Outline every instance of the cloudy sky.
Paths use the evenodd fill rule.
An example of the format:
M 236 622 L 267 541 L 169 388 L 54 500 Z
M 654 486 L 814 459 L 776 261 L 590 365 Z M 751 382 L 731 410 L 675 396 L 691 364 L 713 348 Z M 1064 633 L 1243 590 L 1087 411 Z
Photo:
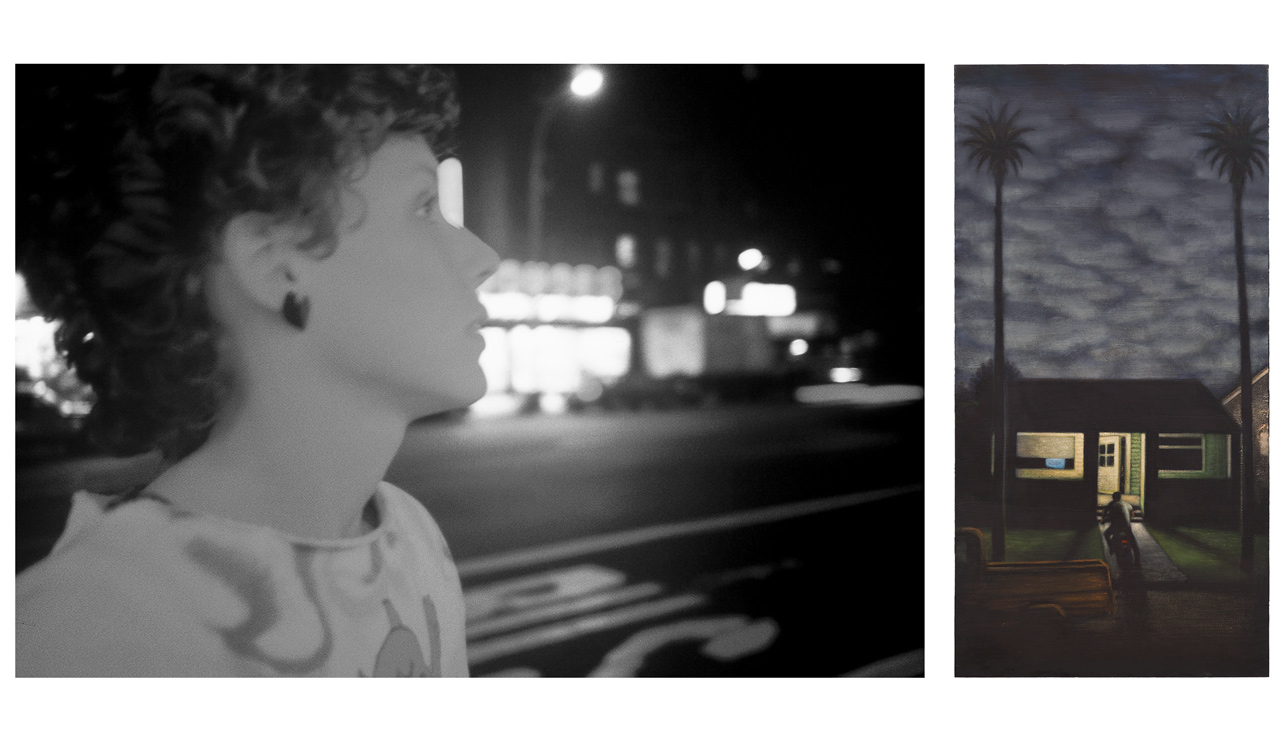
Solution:
M 1004 183 L 1004 244 L 1007 358 L 1029 377 L 1136 378 L 1198 378 L 1220 395 L 1237 384 L 1239 351 L 1231 189 L 1201 155 L 1200 124 L 1229 105 L 1266 110 L 1266 66 L 968 66 L 956 68 L 956 123 L 970 122 L 968 116 L 1007 103 L 1021 110 L 1020 123 L 1036 129 L 1024 137 L 1031 149 L 1019 174 Z M 967 150 L 956 147 L 956 380 L 964 382 L 993 352 L 993 179 L 967 163 Z M 1267 175 L 1260 175 L 1246 187 L 1243 210 L 1254 370 L 1267 363 Z M 967 135 L 956 125 L 957 139 Z

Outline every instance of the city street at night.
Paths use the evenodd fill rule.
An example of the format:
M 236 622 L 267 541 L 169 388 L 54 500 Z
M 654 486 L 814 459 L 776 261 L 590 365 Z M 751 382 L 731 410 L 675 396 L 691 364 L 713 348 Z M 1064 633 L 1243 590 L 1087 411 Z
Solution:
M 361 88 L 369 76 L 400 93 L 404 76 L 426 77 L 405 97 L 417 110 L 335 151 L 353 163 L 316 185 L 352 188 L 371 206 L 338 225 L 333 247 L 290 259 L 332 275 L 344 295 L 304 288 L 303 275 L 287 267 L 265 309 L 237 301 L 186 327 L 203 355 L 164 366 L 185 352 L 143 323 L 148 352 L 129 351 L 97 310 L 58 293 L 85 285 L 67 277 L 82 240 L 47 244 L 69 222 L 36 223 L 45 211 L 61 212 L 63 159 L 92 175 L 66 124 L 89 128 L 117 105 L 92 95 L 101 86 L 152 97 L 144 84 L 188 69 L 30 66 L 22 79 L 25 202 L 16 280 L 17 572 L 50 554 L 77 490 L 116 495 L 144 486 L 184 510 L 304 536 L 367 531 L 377 517 L 331 527 L 312 508 L 332 498 L 361 503 L 381 478 L 424 504 L 441 528 L 462 582 L 466 632 L 458 638 L 459 595 L 447 570 L 440 571 L 443 623 L 425 613 L 423 632 L 451 646 L 414 648 L 427 659 L 439 653 L 475 676 L 915 677 L 924 675 L 924 351 L 921 65 L 582 65 L 463 65 L 434 69 L 228 69 L 227 76 L 298 78 L 310 87 Z M 203 463 L 234 421 L 231 406 L 272 430 L 252 443 L 228 440 L 227 480 L 193 477 L 193 489 L 175 493 L 163 482 Z M 231 317 L 250 316 L 284 344 L 232 360 Z M 891 130 L 906 149 L 882 150 L 890 125 L 883 117 L 834 118 L 835 97 L 897 111 Z M 259 381 L 236 373 L 233 361 L 273 381 L 303 379 L 315 397 L 294 384 L 248 408 Z M 343 387 L 323 390 L 298 365 L 276 366 L 298 347 L 342 356 L 301 357 Z M 216 303 L 200 269 L 183 280 L 192 313 Z M 258 474 L 274 478 L 297 468 L 301 477 L 268 490 L 231 492 Z M 379 191 L 414 179 L 413 201 L 389 190 L 387 212 L 373 209 Z M 374 603 L 377 631 L 400 634 L 401 617 Z M 347 411 L 396 416 L 361 438 L 362 419 Z M 116 346 L 111 369 L 97 370 L 83 355 Z M 181 449 L 161 415 L 160 399 L 183 423 Z M 327 159 L 289 153 L 281 161 L 329 166 Z M 852 188 L 862 176 L 876 176 L 877 193 Z M 191 71 L 200 87 L 218 72 Z M 139 297 L 171 290 L 140 284 Z
M 922 674 L 922 403 L 881 407 L 812 407 L 767 404 L 682 410 L 427 420 L 412 427 L 387 479 L 424 501 L 443 529 L 462 573 L 469 616 L 469 652 L 473 675 L 833 676 L 854 673 L 901 676 Z M 114 460 L 94 458 L 25 467 L 18 479 L 19 569 L 42 554 L 61 527 L 71 489 L 123 490 L 155 473 L 154 459 Z

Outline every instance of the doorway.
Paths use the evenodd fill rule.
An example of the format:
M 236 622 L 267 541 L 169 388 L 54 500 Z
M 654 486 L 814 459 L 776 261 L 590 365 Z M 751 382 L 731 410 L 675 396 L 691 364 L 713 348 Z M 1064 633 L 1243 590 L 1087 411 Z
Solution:
M 1099 506 L 1103 506 L 1109 502 L 1114 492 L 1121 492 L 1124 501 L 1136 507 L 1141 505 L 1140 474 L 1133 469 L 1133 454 L 1141 452 L 1133 447 L 1133 433 L 1103 432 L 1099 435 L 1097 454 L 1097 500 Z

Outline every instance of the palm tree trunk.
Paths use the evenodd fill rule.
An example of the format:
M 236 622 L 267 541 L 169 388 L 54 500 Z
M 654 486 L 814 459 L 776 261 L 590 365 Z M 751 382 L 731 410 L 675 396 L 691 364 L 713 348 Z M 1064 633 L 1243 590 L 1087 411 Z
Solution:
M 996 506 L 992 540 L 992 560 L 1005 561 L 1006 547 L 1007 423 L 1007 376 L 1004 337 L 1003 254 L 1003 232 L 1002 177 L 996 177 L 994 211 L 995 219 L 994 242 L 994 298 L 995 316 L 994 395 L 993 399 L 994 417 L 995 488 L 994 493 Z
M 1243 182 L 1234 182 L 1233 188 L 1234 235 L 1237 273 L 1240 348 L 1241 426 L 1240 483 L 1241 571 L 1252 572 L 1254 552 L 1255 467 L 1253 459 L 1252 372 L 1250 344 L 1250 326 L 1248 312 L 1242 218 Z

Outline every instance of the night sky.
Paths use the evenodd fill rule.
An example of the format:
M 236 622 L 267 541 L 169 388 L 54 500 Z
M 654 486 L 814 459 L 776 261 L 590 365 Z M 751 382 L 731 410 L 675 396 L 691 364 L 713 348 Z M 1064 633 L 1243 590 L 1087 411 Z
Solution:
M 963 66 L 955 69 L 956 139 L 964 138 L 969 115 L 1008 103 L 1022 111 L 1019 123 L 1037 129 L 1024 137 L 1034 153 L 1024 155 L 1024 167 L 1004 184 L 1004 245 L 1007 358 L 1027 377 L 1102 378 L 1198 378 L 1220 396 L 1238 383 L 1239 346 L 1231 187 L 1202 156 L 1201 124 L 1221 110 L 1241 106 L 1266 111 L 1266 66 Z M 993 178 L 967 162 L 967 150 L 956 146 L 955 254 L 956 380 L 964 383 L 993 352 Z M 1253 369 L 1267 364 L 1267 175 L 1260 174 L 1246 186 L 1243 208 Z

